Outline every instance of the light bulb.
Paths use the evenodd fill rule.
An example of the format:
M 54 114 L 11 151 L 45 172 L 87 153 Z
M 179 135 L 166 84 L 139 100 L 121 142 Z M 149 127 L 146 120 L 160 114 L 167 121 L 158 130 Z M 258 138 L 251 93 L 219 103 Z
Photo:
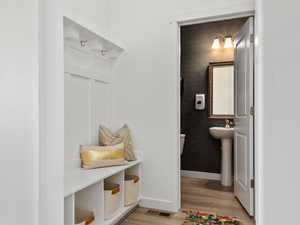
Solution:
M 225 41 L 224 48 L 233 48 L 233 46 L 232 37 L 228 36 L 229 37 L 225 37 Z
M 219 38 L 215 38 L 212 45 L 212 49 L 219 49 L 220 47 L 220 42 Z

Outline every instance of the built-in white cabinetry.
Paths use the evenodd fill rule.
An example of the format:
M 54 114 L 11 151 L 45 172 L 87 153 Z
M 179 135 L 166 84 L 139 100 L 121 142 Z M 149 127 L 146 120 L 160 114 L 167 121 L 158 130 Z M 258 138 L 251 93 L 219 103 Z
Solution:
M 112 69 L 115 62 L 123 51 L 122 48 L 103 37 L 85 28 L 79 24 L 65 17 L 64 20 L 64 66 L 65 71 L 64 75 L 65 97 L 65 172 L 80 167 L 79 146 L 84 145 L 98 144 L 98 134 L 99 124 L 103 125 L 110 126 L 112 113 Z
M 119 55 L 123 52 L 123 49 L 105 38 L 86 29 L 77 23 L 67 18 L 64 18 L 64 49 L 65 71 L 64 75 L 65 89 L 65 151 L 64 156 L 65 160 L 64 219 L 65 225 L 75 225 L 76 208 L 90 211 L 94 213 L 95 218 L 94 225 L 108 225 L 116 223 L 127 213 L 138 204 L 138 202 L 128 207 L 124 207 L 124 184 L 125 174 L 133 174 L 141 177 L 141 157 L 136 161 L 127 164 L 123 166 L 119 166 L 89 170 L 84 170 L 80 168 L 80 154 L 79 156 L 80 145 L 97 145 L 99 125 L 111 126 L 112 104 L 112 68 Z M 120 185 L 121 200 L 116 215 L 106 220 L 104 218 L 104 182 L 114 182 Z
M 117 222 L 131 210 L 138 205 L 139 201 L 137 203 L 129 206 L 124 206 L 125 193 L 124 184 L 125 174 L 132 174 L 141 177 L 141 160 L 128 163 L 127 165 L 89 170 L 83 170 L 79 168 L 65 175 L 65 188 L 64 192 L 65 198 L 64 202 L 65 204 L 65 225 L 74 225 L 75 217 L 75 209 L 78 208 L 88 210 L 94 213 L 95 217 L 95 222 L 92 224 L 99 225 L 111 225 Z M 119 204 L 118 210 L 114 216 L 106 220 L 104 218 L 104 210 L 105 206 L 104 201 L 104 182 L 113 182 L 120 185 L 121 193 L 121 200 Z M 139 200 L 141 196 L 139 192 Z

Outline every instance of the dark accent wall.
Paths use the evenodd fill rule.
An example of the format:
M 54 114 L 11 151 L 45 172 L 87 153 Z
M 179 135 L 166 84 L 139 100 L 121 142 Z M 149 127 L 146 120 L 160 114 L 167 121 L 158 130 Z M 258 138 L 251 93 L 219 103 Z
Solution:
M 208 102 L 208 66 L 210 62 L 227 61 L 234 60 L 234 53 L 233 49 L 226 49 L 222 48 L 217 50 L 211 49 L 213 39 L 218 36 L 235 35 L 246 21 L 246 18 L 237 19 L 217 22 L 185 26 L 181 30 L 181 75 L 183 79 L 183 86 L 181 96 L 181 132 L 186 134 L 186 141 L 181 161 L 183 170 L 199 171 L 204 172 L 219 173 L 221 162 L 220 142 L 212 138 L 209 133 L 209 127 L 216 126 L 225 126 L 225 119 L 208 119 L 208 103 L 204 111 L 196 111 L 194 105 L 195 93 L 205 93 L 207 104 Z

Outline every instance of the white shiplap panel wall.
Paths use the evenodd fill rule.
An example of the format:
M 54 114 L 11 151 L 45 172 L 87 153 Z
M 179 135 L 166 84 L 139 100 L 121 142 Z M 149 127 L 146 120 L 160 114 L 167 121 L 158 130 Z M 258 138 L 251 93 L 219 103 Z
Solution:
M 99 125 L 101 124 L 109 126 L 111 122 L 111 109 L 112 105 L 111 82 L 111 74 L 112 60 L 102 58 L 94 54 L 90 54 L 86 51 L 75 50 L 67 45 L 65 45 L 65 169 L 68 171 L 73 168 L 79 167 L 80 163 L 79 151 L 82 144 L 87 145 L 91 145 L 98 144 L 98 133 Z
M 99 141 L 98 136 L 99 126 L 101 125 L 110 126 L 111 120 L 111 95 L 112 97 L 111 89 L 112 89 L 110 84 L 98 81 L 99 80 L 94 80 L 92 83 L 92 100 L 93 104 L 92 115 L 92 140 L 91 140 L 93 144 L 98 144 Z
M 91 88 L 89 79 L 65 73 L 65 160 L 73 160 L 78 159 L 79 145 L 81 144 L 88 145 L 91 141 L 90 135 L 91 131 L 90 104 L 91 106 L 90 90 Z

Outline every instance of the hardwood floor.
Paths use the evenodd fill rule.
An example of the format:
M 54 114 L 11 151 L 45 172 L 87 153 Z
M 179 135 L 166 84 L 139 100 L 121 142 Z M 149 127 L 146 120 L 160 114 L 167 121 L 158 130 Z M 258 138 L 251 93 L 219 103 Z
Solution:
M 199 211 L 214 213 L 221 215 L 227 216 L 236 217 L 243 221 L 247 225 L 254 225 L 253 221 L 242 207 L 238 201 L 234 196 L 232 188 L 226 188 L 222 187 L 218 181 L 214 181 L 201 179 L 182 177 L 182 209 L 188 209 L 195 208 L 201 210 Z
M 242 221 L 244 222 L 244 225 L 254 225 L 253 219 L 250 218 L 235 198 L 232 192 L 231 188 L 224 188 L 218 183 L 220 182 L 201 179 L 198 179 L 186 177 L 182 177 L 182 209 L 197 209 L 203 212 L 215 213 L 219 215 L 238 217 Z M 182 225 L 185 215 L 181 212 L 168 216 L 164 216 L 156 214 L 157 213 L 148 212 L 148 209 L 142 208 L 138 208 L 121 223 L 121 225 Z

